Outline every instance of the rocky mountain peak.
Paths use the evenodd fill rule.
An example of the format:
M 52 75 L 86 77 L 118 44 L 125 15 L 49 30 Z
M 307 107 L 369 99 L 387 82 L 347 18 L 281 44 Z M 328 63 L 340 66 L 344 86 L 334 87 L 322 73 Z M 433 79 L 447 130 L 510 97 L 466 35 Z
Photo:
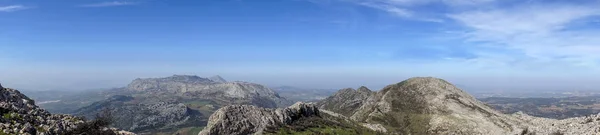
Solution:
M 215 82 L 222 83 L 226 83 L 227 81 L 220 76 L 218 75 L 210 77 L 209 78 L 209 79 Z
M 357 91 L 363 93 L 371 93 L 372 91 L 365 86 L 362 86 L 358 88 Z
M 283 109 L 270 109 L 262 108 L 250 105 L 232 105 L 223 107 L 212 114 L 206 127 L 198 135 L 237 135 L 260 134 L 267 128 L 271 127 L 275 127 L 291 123 L 303 117 L 320 116 L 319 111 L 315 105 L 313 104 L 298 102 L 291 106 Z
M 1 84 L 0 82 L 0 89 L 4 89 Z
M 345 88 L 343 89 L 342 89 L 335 93 L 336 94 L 340 94 L 355 93 L 356 91 L 356 90 L 352 88 Z
M 394 89 L 389 87 L 402 87 L 406 89 L 404 90 L 420 90 L 425 93 L 430 94 L 440 93 L 444 93 L 448 92 L 457 94 L 468 95 L 467 93 L 457 88 L 457 87 L 450 83 L 444 80 L 439 78 L 429 77 L 413 77 L 396 84 L 390 85 L 383 89 L 384 90 Z

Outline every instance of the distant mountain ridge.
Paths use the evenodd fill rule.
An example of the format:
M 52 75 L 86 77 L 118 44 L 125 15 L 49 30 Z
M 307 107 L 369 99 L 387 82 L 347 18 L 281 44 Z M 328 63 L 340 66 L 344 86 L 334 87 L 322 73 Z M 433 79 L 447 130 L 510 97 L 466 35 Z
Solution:
M 198 96 L 202 98 L 213 99 L 219 100 L 221 102 L 233 102 L 230 100 L 249 100 L 244 102 L 262 107 L 273 108 L 279 106 L 288 106 L 284 103 L 285 99 L 281 98 L 276 92 L 269 88 L 259 84 L 238 81 L 234 82 L 227 82 L 222 78 L 217 76 L 217 81 L 192 75 L 175 75 L 170 77 L 158 78 L 152 78 L 140 79 L 140 78 L 133 80 L 125 89 L 140 92 L 163 92 L 191 96 Z

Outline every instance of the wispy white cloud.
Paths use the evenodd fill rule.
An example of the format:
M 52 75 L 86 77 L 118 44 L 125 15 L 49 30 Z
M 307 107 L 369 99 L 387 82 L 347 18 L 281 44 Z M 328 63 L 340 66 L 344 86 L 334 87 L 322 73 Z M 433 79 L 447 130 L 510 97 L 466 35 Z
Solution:
M 402 17 L 412 17 L 413 15 L 414 14 L 410 11 L 406 9 L 391 5 L 387 4 L 368 3 L 367 3 L 366 2 L 364 3 L 360 3 L 360 5 L 361 5 L 374 8 L 383 10 L 387 12 L 389 12 L 397 16 Z
M 368 7 L 375 9 L 381 10 L 402 18 L 414 20 L 418 21 L 433 22 L 439 22 L 437 23 L 445 22 L 444 18 L 439 16 L 435 14 L 428 14 L 423 12 L 422 6 L 431 5 L 444 5 L 449 7 L 458 8 L 464 8 L 477 7 L 486 4 L 492 3 L 497 0 L 340 0 L 342 1 L 349 2 Z
M 483 67 L 516 67 L 524 67 L 533 69 L 553 67 L 569 69 L 578 68 L 600 68 L 600 38 L 600 29 L 590 25 L 597 25 L 596 21 L 600 18 L 600 2 L 593 1 L 573 3 L 565 1 L 551 2 L 553 3 L 530 1 L 526 2 L 487 0 L 339 0 L 387 12 L 401 18 L 421 21 L 448 22 L 444 24 L 451 27 L 462 26 L 451 31 L 462 31 L 458 33 L 441 34 L 460 40 L 474 48 L 468 49 L 477 57 L 461 60 L 467 64 L 479 65 Z M 430 8 L 429 5 L 436 7 L 437 11 L 425 10 Z M 439 10 L 440 6 L 447 8 Z M 437 34 L 431 36 L 441 36 Z
M 502 8 L 480 11 L 469 11 L 447 15 L 448 17 L 467 27 L 468 29 L 464 36 L 466 42 L 483 42 L 507 50 L 511 50 L 510 54 L 502 51 L 486 53 L 492 53 L 496 56 L 501 55 L 502 58 L 481 56 L 479 61 L 493 61 L 505 63 L 519 64 L 519 66 L 533 66 L 537 65 L 552 66 L 566 66 L 595 67 L 600 65 L 600 39 L 594 38 L 600 36 L 600 31 L 591 29 L 572 29 L 574 23 L 584 20 L 588 18 L 600 15 L 600 10 L 590 5 L 571 5 L 564 4 L 560 5 L 537 5 L 521 6 L 514 8 Z M 521 54 L 522 55 L 515 55 L 515 51 Z
M 27 7 L 20 5 L 12 5 L 8 6 L 0 6 L 0 12 L 12 12 L 22 10 L 27 9 Z
M 354 1 L 358 1 L 364 3 L 364 2 L 371 3 L 375 3 L 386 4 L 390 5 L 407 7 L 414 6 L 418 6 L 430 4 L 443 4 L 453 6 L 470 6 L 488 3 L 493 2 L 495 2 L 495 0 L 352 0 Z
M 452 6 L 479 6 L 485 4 L 487 4 L 492 3 L 497 1 L 495 0 L 439 0 L 447 5 Z
M 123 6 L 134 5 L 139 4 L 134 2 L 117 1 L 112 1 L 110 2 L 106 2 L 96 3 L 80 5 L 80 7 L 106 7 Z
M 361 1 L 356 4 L 384 11 L 389 13 L 395 16 L 407 19 L 422 21 L 431 22 L 442 22 L 445 20 L 435 18 L 427 17 L 425 17 L 412 10 L 408 7 L 403 6 L 404 4 L 409 5 L 416 4 L 416 0 L 414 4 L 412 0 L 396 0 L 398 1 L 392 0 L 377 0 L 375 1 Z

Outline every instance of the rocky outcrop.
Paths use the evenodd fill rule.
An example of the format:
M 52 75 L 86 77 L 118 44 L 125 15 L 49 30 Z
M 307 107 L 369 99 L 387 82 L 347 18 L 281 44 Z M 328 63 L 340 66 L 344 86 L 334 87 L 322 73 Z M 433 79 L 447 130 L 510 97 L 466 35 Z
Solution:
M 342 114 L 348 117 L 350 117 L 358 108 L 362 106 L 363 102 L 372 95 L 376 93 L 363 86 L 357 89 L 359 90 L 355 90 L 351 88 L 348 88 L 340 90 L 338 92 L 331 96 L 325 99 L 318 102 L 317 106 L 322 109 L 331 111 Z
M 69 115 L 51 114 L 35 105 L 34 101 L 22 94 L 17 90 L 9 88 L 1 88 L 0 90 L 0 114 L 3 116 L 0 119 L 0 132 L 8 134 L 47 134 L 51 135 L 58 134 L 65 134 L 76 129 L 80 125 L 86 123 L 82 118 Z M 107 128 L 104 130 L 110 130 L 116 134 L 130 134 L 129 132 L 119 131 Z
M 205 129 L 200 132 L 199 135 L 237 135 L 260 134 L 268 127 L 277 127 L 289 124 L 303 117 L 320 116 L 319 111 L 315 105 L 299 102 L 287 108 L 271 109 L 267 109 L 249 105 L 234 105 L 223 107 L 210 116 L 208 124 Z
M 162 78 L 158 78 L 136 79 L 129 84 L 127 88 L 129 90 L 141 92 L 150 92 L 169 93 L 198 98 L 209 99 L 221 102 L 224 104 L 247 104 L 270 108 L 274 108 L 285 104 L 286 100 L 282 98 L 275 92 L 269 88 L 259 84 L 244 82 L 228 82 L 220 77 L 211 79 L 188 75 L 174 75 L 174 76 Z

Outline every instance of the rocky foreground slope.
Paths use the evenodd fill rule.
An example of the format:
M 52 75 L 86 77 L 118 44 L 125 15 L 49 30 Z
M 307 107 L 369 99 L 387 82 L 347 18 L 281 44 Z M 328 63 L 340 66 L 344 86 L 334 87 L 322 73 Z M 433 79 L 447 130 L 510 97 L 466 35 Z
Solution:
M 0 114 L 3 116 L 0 119 L 0 132 L 7 134 L 44 134 L 48 135 L 69 134 L 76 130 L 86 122 L 82 118 L 69 115 L 51 114 L 45 110 L 38 107 L 33 100 L 22 94 L 17 90 L 9 88 L 5 88 L 0 85 Z M 132 133 L 106 128 L 111 134 L 120 134 L 124 135 Z
M 528 135 L 565 134 L 588 135 L 600 134 L 600 116 L 592 116 L 558 120 L 535 117 L 520 113 L 511 115 L 503 114 L 487 106 L 470 95 L 442 79 L 427 77 L 416 77 L 388 86 L 377 92 L 370 92 L 365 89 L 361 90 L 344 89 L 331 97 L 318 103 L 321 109 L 332 109 L 328 110 L 313 109 L 319 111 L 310 113 L 332 116 L 338 118 L 337 123 L 347 121 L 353 123 L 360 123 L 361 126 L 352 128 L 367 127 L 377 132 L 372 134 L 443 134 L 478 135 Z M 282 130 L 285 126 L 281 126 L 281 112 L 273 110 L 266 110 L 249 106 L 236 106 L 220 110 L 211 117 L 209 125 L 200 135 L 222 133 L 241 134 L 260 133 L 264 127 L 275 126 Z M 349 132 L 342 131 L 336 132 L 332 129 L 318 130 L 318 133 L 349 134 L 371 134 L 367 132 L 359 132 L 355 131 Z M 316 126 L 322 126 L 322 123 L 310 123 L 302 126 Z M 316 131 L 311 127 L 308 131 Z

